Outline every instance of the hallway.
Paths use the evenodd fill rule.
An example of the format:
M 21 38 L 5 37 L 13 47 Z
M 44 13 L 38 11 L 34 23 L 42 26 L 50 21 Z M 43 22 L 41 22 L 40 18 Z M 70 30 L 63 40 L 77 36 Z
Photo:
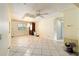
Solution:
M 11 44 L 12 42 L 12 47 L 9 52 L 9 55 L 12 56 L 68 56 L 70 55 L 66 52 L 64 50 L 63 42 L 51 40 L 49 39 L 43 39 L 38 37 L 30 36 L 22 36 L 20 37 L 15 37 L 13 38 Z

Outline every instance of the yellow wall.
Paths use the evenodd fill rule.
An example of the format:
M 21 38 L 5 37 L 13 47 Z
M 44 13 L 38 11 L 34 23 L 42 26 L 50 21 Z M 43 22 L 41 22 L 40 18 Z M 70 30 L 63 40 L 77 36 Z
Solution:
M 64 14 L 64 37 L 67 39 L 71 39 L 78 40 L 78 44 L 78 48 L 77 49 L 79 53 L 79 39 L 79 8 L 75 6 L 74 7 L 63 12 Z
M 22 31 L 19 31 L 18 29 L 18 25 L 19 23 L 23 23 L 27 25 L 27 22 L 21 21 L 13 21 L 12 19 L 11 25 L 12 23 L 11 27 L 12 31 L 11 29 L 12 33 L 11 31 L 12 36 L 19 36 L 28 35 L 29 33 L 27 26 L 26 25 L 26 30 Z
M 79 19 L 79 9 L 75 7 L 70 9 L 69 9 L 65 11 L 64 12 L 64 24 L 65 30 L 64 28 L 65 35 L 63 35 L 67 38 L 73 39 L 77 39 L 77 29 L 78 31 L 77 27 L 78 29 L 77 23 L 79 22 L 77 22 Z

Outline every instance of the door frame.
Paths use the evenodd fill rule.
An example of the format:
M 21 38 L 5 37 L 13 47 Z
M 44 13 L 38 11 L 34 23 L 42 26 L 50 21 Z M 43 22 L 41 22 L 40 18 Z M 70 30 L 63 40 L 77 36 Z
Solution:
M 57 23 L 58 21 L 62 23 L 63 25 L 63 29 L 61 29 L 62 35 L 62 37 L 63 35 L 62 40 L 59 41 L 64 41 L 64 17 L 59 17 L 55 19 L 54 26 L 54 30 L 55 40 L 58 40 L 59 39 L 57 35 L 58 35 L 57 30 L 58 32 L 57 28 L 58 30 L 57 26 L 59 25 Z

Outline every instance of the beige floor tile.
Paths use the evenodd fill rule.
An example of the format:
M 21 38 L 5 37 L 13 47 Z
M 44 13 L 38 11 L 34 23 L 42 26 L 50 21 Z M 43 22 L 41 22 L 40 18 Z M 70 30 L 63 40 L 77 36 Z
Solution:
M 64 46 L 63 42 L 53 40 L 47 39 L 43 38 L 45 39 L 41 38 L 38 38 L 34 36 L 22 36 L 20 37 L 13 37 L 11 43 L 12 47 L 9 52 L 9 55 L 12 56 L 70 56 L 70 54 L 69 54 L 65 51 L 64 50 Z

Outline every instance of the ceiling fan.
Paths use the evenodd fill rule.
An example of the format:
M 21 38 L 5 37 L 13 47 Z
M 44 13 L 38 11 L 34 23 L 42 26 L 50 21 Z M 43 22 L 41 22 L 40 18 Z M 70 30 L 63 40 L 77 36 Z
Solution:
M 48 15 L 48 13 L 41 13 L 41 10 L 36 10 L 36 14 L 25 13 L 24 17 L 30 17 L 34 18 L 39 17 L 44 18 L 44 15 Z

